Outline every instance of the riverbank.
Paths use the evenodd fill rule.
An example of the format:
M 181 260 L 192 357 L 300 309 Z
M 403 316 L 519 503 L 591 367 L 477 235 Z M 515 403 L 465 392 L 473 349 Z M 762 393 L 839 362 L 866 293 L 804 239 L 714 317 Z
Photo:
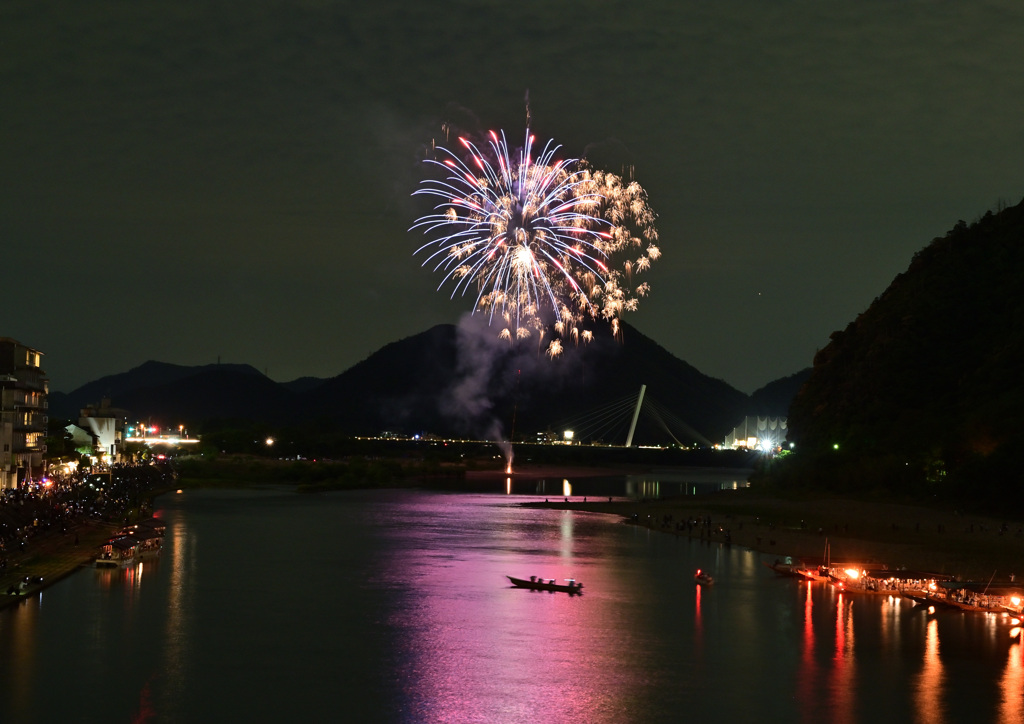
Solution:
M 0 610 L 37 595 L 40 591 L 92 562 L 100 552 L 100 548 L 126 524 L 152 515 L 153 501 L 157 496 L 177 488 L 173 473 L 167 467 L 156 465 L 124 465 L 114 467 L 106 479 L 98 481 L 100 493 L 94 491 L 97 481 L 78 481 L 43 492 L 23 491 L 6 500 L 0 512 L 4 527 L 16 533 L 6 536 L 3 558 L 5 565 L 0 568 Z M 27 579 L 27 584 L 23 590 L 20 584 Z M 12 588 L 19 592 L 10 595 Z
M 639 525 L 665 534 L 749 548 L 762 554 L 766 562 L 787 556 L 822 562 L 828 543 L 831 559 L 953 575 L 965 580 L 1008 581 L 1011 574 L 1024 580 L 1024 523 L 927 506 L 831 497 L 786 498 L 761 494 L 750 488 L 660 500 L 588 499 L 578 496 L 541 503 L 526 503 L 525 507 L 575 510 L 619 516 L 624 523 Z M 90 520 L 63 534 L 55 530 L 33 539 L 26 551 L 9 555 L 8 568 L 0 573 L 0 609 L 15 604 L 90 562 L 117 526 Z M 517 479 L 616 477 L 650 470 L 633 466 L 610 468 L 546 466 L 519 466 L 514 474 Z M 6 589 L 26 577 L 43 577 L 43 584 L 34 584 L 21 596 L 7 595 Z M 469 472 L 466 479 L 502 479 L 508 476 L 500 470 Z M 192 481 L 196 487 L 223 487 L 226 482 Z M 687 523 L 711 520 L 709 525 Z
M 64 533 L 54 529 L 33 538 L 25 550 L 9 554 L 6 568 L 0 572 L 0 609 L 7 608 L 27 599 L 93 561 L 99 552 L 100 547 L 115 533 L 119 526 L 97 521 L 87 521 Z M 11 586 L 16 586 L 27 577 L 32 581 L 20 595 L 13 595 L 6 593 Z
M 947 574 L 964 580 L 999 581 L 1009 582 L 1011 574 L 1018 582 L 1024 579 L 1024 523 L 936 507 L 823 496 L 788 499 L 744 489 L 703 495 L 639 501 L 572 498 L 544 503 L 528 503 L 527 507 L 579 510 L 620 516 L 625 521 L 669 534 L 750 548 L 763 554 L 767 562 L 787 555 L 816 562 L 824 559 L 827 543 L 832 561 L 846 561 Z M 710 520 L 710 526 L 686 523 Z

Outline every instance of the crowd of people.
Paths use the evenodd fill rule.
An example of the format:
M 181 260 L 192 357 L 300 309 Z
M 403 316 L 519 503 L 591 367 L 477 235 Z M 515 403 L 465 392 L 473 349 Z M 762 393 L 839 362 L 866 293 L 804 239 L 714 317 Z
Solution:
M 173 486 L 175 473 L 167 462 L 137 464 L 121 464 L 58 474 L 35 481 L 27 481 L 16 488 L 0 491 L 0 571 L 6 570 L 11 555 L 26 552 L 37 536 L 58 532 L 63 535 L 75 535 L 75 527 L 88 520 L 125 524 L 132 515 L 145 513 L 153 493 Z

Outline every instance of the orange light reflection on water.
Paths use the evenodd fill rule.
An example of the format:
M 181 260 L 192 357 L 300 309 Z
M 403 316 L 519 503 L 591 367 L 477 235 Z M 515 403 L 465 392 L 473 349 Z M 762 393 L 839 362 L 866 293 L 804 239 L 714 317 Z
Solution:
M 1022 648 L 1024 645 L 1019 638 L 1017 642 L 1010 646 L 1004 672 L 1000 682 L 1001 698 L 999 712 L 999 721 L 1006 722 L 1017 722 L 1024 721 L 1024 674 L 1024 664 Z
M 155 702 L 146 701 L 155 711 L 164 709 L 179 696 L 185 687 L 186 662 L 189 654 L 187 630 L 189 621 L 187 615 L 191 602 L 191 592 L 187 574 L 195 552 L 186 517 L 178 516 L 172 529 L 168 531 L 170 539 L 169 546 L 165 546 L 164 553 L 170 566 L 170 581 L 165 620 L 165 644 L 160 652 L 161 662 L 161 698 Z
M 849 722 L 854 720 L 856 698 L 853 685 L 855 676 L 854 639 L 854 625 L 852 611 L 853 603 L 841 591 L 837 598 L 835 633 L 835 644 L 830 685 L 831 698 L 834 703 L 834 722 Z
M 915 700 L 916 721 L 922 724 L 937 724 L 945 721 L 943 690 L 945 680 L 944 669 L 940 656 L 938 626 L 937 620 L 933 618 L 927 624 L 923 667 L 917 679 L 914 696 Z
M 808 581 L 803 584 L 806 590 L 803 609 L 803 630 L 802 653 L 799 670 L 797 697 L 800 707 L 802 720 L 806 722 L 817 722 L 818 718 L 816 709 L 820 693 L 818 689 L 818 669 L 815 657 L 815 639 L 812 612 L 813 614 L 812 582 Z

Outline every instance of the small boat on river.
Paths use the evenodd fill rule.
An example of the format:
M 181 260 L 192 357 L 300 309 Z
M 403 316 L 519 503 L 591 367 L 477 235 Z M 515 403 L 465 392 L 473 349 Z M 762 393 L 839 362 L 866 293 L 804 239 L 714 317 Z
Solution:
M 766 561 L 762 561 L 763 564 L 772 570 L 777 574 L 784 577 L 792 577 L 808 581 L 820 581 L 825 579 L 814 566 L 788 556 L 783 559 L 777 559 L 770 564 Z
M 558 584 L 555 579 L 543 579 L 536 576 L 531 576 L 529 580 L 520 579 L 510 576 L 506 576 L 514 587 L 535 590 L 557 592 L 565 592 L 571 595 L 581 595 L 583 586 L 582 582 L 576 582 L 575 579 L 566 579 L 566 584 Z
M 696 574 L 695 572 L 694 580 L 697 585 L 712 585 L 714 581 L 712 577 L 701 569 L 697 569 Z

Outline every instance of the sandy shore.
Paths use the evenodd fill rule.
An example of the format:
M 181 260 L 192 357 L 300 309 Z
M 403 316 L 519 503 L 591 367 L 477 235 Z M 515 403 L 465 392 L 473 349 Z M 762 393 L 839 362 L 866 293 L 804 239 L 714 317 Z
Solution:
M 568 502 L 532 503 L 527 506 L 597 512 L 620 516 L 625 523 L 641 525 L 670 534 L 700 538 L 701 526 L 687 527 L 686 520 L 711 518 L 711 541 L 746 547 L 764 554 L 766 562 L 785 555 L 821 562 L 828 543 L 832 561 L 846 561 L 956 575 L 963 580 L 1008 581 L 1013 574 L 1019 583 L 1024 577 L 1024 522 L 966 513 L 946 508 L 881 501 L 866 501 L 827 496 L 790 499 L 759 494 L 755 490 L 747 489 L 663 500 L 633 501 L 570 497 Z M 554 467 L 518 470 L 517 477 L 593 477 L 618 475 L 638 471 Z

